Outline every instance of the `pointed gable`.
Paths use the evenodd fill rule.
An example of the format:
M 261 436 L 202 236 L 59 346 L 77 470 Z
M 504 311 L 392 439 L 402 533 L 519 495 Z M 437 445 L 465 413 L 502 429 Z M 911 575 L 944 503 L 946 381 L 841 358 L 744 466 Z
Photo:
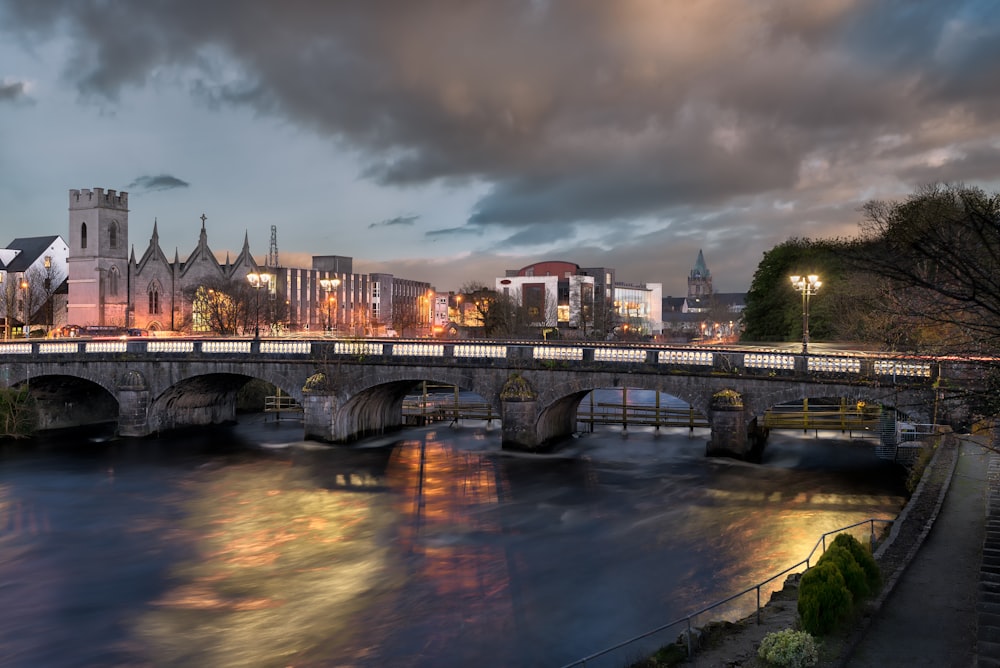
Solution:
M 226 275 L 208 245 L 205 221 L 207 217 L 203 213 L 201 217 L 202 225 L 197 246 L 184 263 L 180 273 L 181 278 L 196 279 L 200 281 L 212 278 L 219 278 Z

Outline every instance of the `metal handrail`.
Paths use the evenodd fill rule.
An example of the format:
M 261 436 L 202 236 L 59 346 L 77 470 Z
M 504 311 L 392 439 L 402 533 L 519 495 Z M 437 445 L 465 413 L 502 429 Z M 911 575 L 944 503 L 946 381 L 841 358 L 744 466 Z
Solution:
M 763 581 L 727 598 L 712 603 L 695 612 L 668 623 L 565 665 L 561 668 L 586 667 L 588 661 L 592 661 L 636 642 L 686 622 L 686 636 L 688 657 L 692 656 L 692 619 L 756 590 L 756 623 L 761 624 L 761 588 L 778 578 L 796 569 L 804 564 L 807 570 L 812 567 L 810 563 L 817 550 L 822 549 L 821 557 L 826 550 L 826 538 L 831 535 L 842 533 L 853 528 L 867 524 L 871 524 L 870 543 L 873 554 L 876 542 L 875 529 L 875 522 L 892 525 L 895 520 L 887 520 L 871 518 L 822 534 L 806 558 Z

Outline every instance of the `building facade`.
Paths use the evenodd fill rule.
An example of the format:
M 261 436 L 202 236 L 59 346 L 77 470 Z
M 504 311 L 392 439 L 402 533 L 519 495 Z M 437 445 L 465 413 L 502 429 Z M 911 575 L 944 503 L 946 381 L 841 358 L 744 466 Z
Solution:
M 251 290 L 254 326 L 266 335 L 291 330 L 336 332 L 347 335 L 381 335 L 403 313 L 411 313 L 416 322 L 424 311 L 423 323 L 430 323 L 431 302 L 423 310 L 420 299 L 428 300 L 433 293 L 429 284 L 381 274 L 366 275 L 353 272 L 353 258 L 333 255 L 313 256 L 311 268 L 258 265 L 251 252 L 247 234 L 237 257 L 220 262 L 208 244 L 207 217 L 202 214 L 199 238 L 188 258 L 182 262 L 176 250 L 171 260 L 161 250 L 156 221 L 147 247 L 138 260 L 126 250 L 129 246 L 128 193 L 97 188 L 70 191 L 70 240 L 66 259 L 69 291 L 68 322 L 83 326 L 98 325 L 187 332 L 214 331 L 211 306 L 220 300 L 219 294 Z M 248 277 L 252 275 L 257 281 L 248 287 Z
M 3 337 L 23 337 L 30 334 L 32 330 L 42 333 L 66 323 L 66 281 L 68 269 L 68 246 L 61 236 L 44 236 L 13 239 L 5 248 L 0 248 L 0 315 L 3 319 Z

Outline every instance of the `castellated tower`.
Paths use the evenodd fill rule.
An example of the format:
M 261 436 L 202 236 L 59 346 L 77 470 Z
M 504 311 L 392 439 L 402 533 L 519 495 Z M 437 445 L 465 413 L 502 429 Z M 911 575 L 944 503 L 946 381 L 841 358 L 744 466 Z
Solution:
M 129 287 L 128 248 L 128 193 L 95 188 L 69 191 L 69 240 L 68 267 L 69 299 L 67 321 L 72 324 L 125 326 Z

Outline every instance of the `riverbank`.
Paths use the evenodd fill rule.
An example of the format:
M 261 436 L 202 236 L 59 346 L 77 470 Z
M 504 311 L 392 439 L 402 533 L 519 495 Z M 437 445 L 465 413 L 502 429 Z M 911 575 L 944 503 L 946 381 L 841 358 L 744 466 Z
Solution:
M 946 433 L 942 439 L 914 492 L 894 523 L 889 535 L 876 551 L 875 556 L 883 574 L 884 586 L 878 597 L 868 602 L 853 624 L 840 632 L 822 639 L 819 668 L 841 668 L 846 665 L 926 538 L 939 514 L 953 477 L 958 462 L 960 441 L 954 434 Z M 759 625 L 755 615 L 732 624 L 718 624 L 709 628 L 701 640 L 701 647 L 685 665 L 697 668 L 757 668 L 766 666 L 757 656 L 757 649 L 764 636 L 771 632 L 797 627 L 798 574 L 788 578 L 783 589 L 775 593 L 762 610 Z

